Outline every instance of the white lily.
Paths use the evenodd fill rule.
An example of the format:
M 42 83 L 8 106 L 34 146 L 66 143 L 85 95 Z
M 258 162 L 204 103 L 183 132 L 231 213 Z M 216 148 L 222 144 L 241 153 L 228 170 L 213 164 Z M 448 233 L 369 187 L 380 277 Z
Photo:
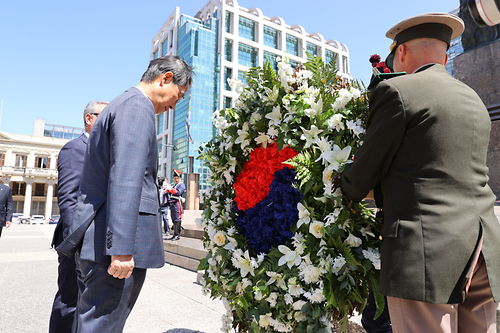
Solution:
M 278 249 L 282 254 L 284 254 L 279 260 L 278 265 L 281 266 L 285 264 L 286 263 L 290 269 L 295 265 L 296 266 L 300 265 L 301 261 L 301 257 L 300 256 L 296 251 L 292 251 L 291 249 L 284 245 L 280 245 L 279 244 Z
M 318 134 L 322 133 L 323 131 L 324 130 L 320 130 L 317 126 L 313 125 L 312 125 L 310 130 L 307 130 L 301 126 L 303 133 L 301 137 L 302 140 L 306 140 L 306 145 L 305 143 L 304 149 L 309 147 L 313 144 L 316 139 L 317 141 Z
M 279 125 L 281 121 L 281 113 L 280 108 L 279 106 L 275 106 L 272 111 L 272 112 L 265 115 L 265 118 L 270 119 L 269 126 L 279 126 Z
M 266 149 L 268 141 L 270 140 L 269 136 L 262 132 L 259 132 L 259 136 L 254 139 L 257 143 L 258 144 L 262 145 L 263 148 Z
M 239 255 L 239 253 L 234 253 L 232 260 L 233 265 L 237 268 L 239 268 L 241 272 L 241 276 L 244 277 L 249 273 L 253 276 L 254 276 L 254 268 L 252 263 L 252 259 L 250 257 L 249 252 L 250 251 L 246 250 L 243 255 Z
M 297 208 L 299 212 L 298 216 L 299 218 L 297 224 L 297 228 L 300 228 L 302 224 L 309 224 L 310 220 L 310 213 L 306 207 L 301 203 L 300 202 L 297 204 Z
M 304 110 L 305 114 L 309 116 L 309 117 L 313 117 L 323 112 L 323 102 L 321 96 L 318 101 L 319 102 L 312 102 L 309 109 Z
M 329 163 L 331 168 L 338 171 L 341 166 L 347 163 L 351 162 L 349 158 L 350 156 L 352 146 L 347 146 L 343 149 L 339 149 L 341 148 L 335 144 L 332 151 L 325 153 L 325 158 Z

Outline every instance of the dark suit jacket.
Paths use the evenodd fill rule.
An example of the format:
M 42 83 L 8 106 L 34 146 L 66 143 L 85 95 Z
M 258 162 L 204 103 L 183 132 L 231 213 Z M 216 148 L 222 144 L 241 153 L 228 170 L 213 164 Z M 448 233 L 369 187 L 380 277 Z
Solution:
M 342 191 L 348 197 L 359 202 L 372 188 L 381 183 L 384 196 L 384 222 L 382 236 L 381 256 L 382 260 L 380 290 L 384 295 L 407 299 L 436 303 L 461 303 L 465 295 L 463 291 L 480 237 L 484 234 L 483 254 L 486 261 L 490 284 L 496 301 L 500 301 L 500 258 L 498 251 L 500 240 L 500 226 L 493 212 L 495 197 L 488 185 L 488 169 L 485 165 L 491 124 L 488 112 L 477 94 L 469 87 L 450 76 L 442 65 L 429 65 L 416 73 L 390 79 L 382 82 L 370 93 L 370 112 L 366 136 L 363 146 L 359 149 L 352 164 L 346 167 L 342 175 Z
M 0 227 L 2 227 L 6 225 L 6 221 L 8 221 L 12 222 L 13 207 L 12 196 L 12 192 L 10 187 L 6 185 L 2 184 L 0 184 Z
M 65 144 L 58 155 L 58 204 L 60 211 L 60 218 L 56 227 L 53 238 L 52 245 L 58 246 L 63 240 L 63 235 L 67 233 L 73 217 L 74 209 L 76 205 L 78 192 L 83 168 L 84 160 L 88 139 L 87 134 L 82 134 L 81 136 Z
M 156 184 L 158 157 L 155 123 L 155 112 L 152 102 L 134 86 L 115 99 L 101 112 L 92 129 L 86 153 L 78 201 L 66 240 L 56 249 L 71 257 L 77 249 L 81 248 L 80 258 L 101 263 L 110 263 L 110 255 L 133 255 L 136 267 L 143 268 L 162 267 L 165 262 L 159 210 L 159 202 Z

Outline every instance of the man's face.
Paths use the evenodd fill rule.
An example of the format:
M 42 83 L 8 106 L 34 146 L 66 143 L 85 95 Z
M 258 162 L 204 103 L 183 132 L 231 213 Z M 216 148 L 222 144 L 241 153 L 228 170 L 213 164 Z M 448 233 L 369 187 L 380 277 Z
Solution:
M 173 83 L 173 74 L 169 72 L 164 74 L 163 74 L 161 78 L 159 95 L 158 97 L 160 106 L 157 110 L 156 114 L 160 114 L 170 109 L 174 109 L 178 101 L 183 99 L 189 88 L 188 83 L 184 86 L 179 86 Z
M 98 116 L 107 105 L 102 104 L 98 104 L 94 113 L 91 114 L 92 117 L 90 121 L 90 128 L 91 130 Z
M 175 178 L 174 176 L 174 180 L 177 184 L 178 183 L 181 181 L 181 177 L 176 176 Z

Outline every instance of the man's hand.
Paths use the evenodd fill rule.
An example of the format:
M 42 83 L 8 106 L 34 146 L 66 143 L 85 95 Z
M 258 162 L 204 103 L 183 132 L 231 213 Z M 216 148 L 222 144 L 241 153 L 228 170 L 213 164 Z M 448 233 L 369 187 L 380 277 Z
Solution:
M 11 224 L 11 221 L 6 221 L 6 228 L 9 228 Z
M 111 258 L 111 263 L 108 268 L 108 274 L 112 275 L 113 277 L 121 279 L 130 277 L 134 268 L 135 264 L 132 255 L 113 255 Z

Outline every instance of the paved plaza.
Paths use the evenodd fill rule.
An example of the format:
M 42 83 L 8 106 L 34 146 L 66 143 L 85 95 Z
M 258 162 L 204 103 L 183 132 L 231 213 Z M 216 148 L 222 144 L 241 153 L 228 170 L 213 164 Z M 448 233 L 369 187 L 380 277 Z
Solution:
M 49 247 L 55 225 L 13 225 L 8 229 L 4 229 L 0 242 L 0 333 L 47 333 L 52 303 L 57 287 L 57 252 Z M 221 316 L 226 312 L 222 302 L 203 295 L 201 286 L 196 283 L 197 273 L 167 264 L 162 269 L 148 269 L 147 277 L 141 293 L 124 329 L 124 333 L 215 333 L 220 332 Z
M 13 225 L 8 229 L 4 229 L 0 241 L 0 333 L 47 333 L 52 303 L 57 287 L 57 252 L 49 247 L 55 225 Z M 221 318 L 225 311 L 221 301 L 212 299 L 202 294 L 202 287 L 196 283 L 197 273 L 167 264 L 163 268 L 149 270 L 141 293 L 124 329 L 124 333 L 220 333 Z M 497 217 L 500 217 L 500 206 L 495 206 Z M 353 320 L 359 323 L 359 316 Z

